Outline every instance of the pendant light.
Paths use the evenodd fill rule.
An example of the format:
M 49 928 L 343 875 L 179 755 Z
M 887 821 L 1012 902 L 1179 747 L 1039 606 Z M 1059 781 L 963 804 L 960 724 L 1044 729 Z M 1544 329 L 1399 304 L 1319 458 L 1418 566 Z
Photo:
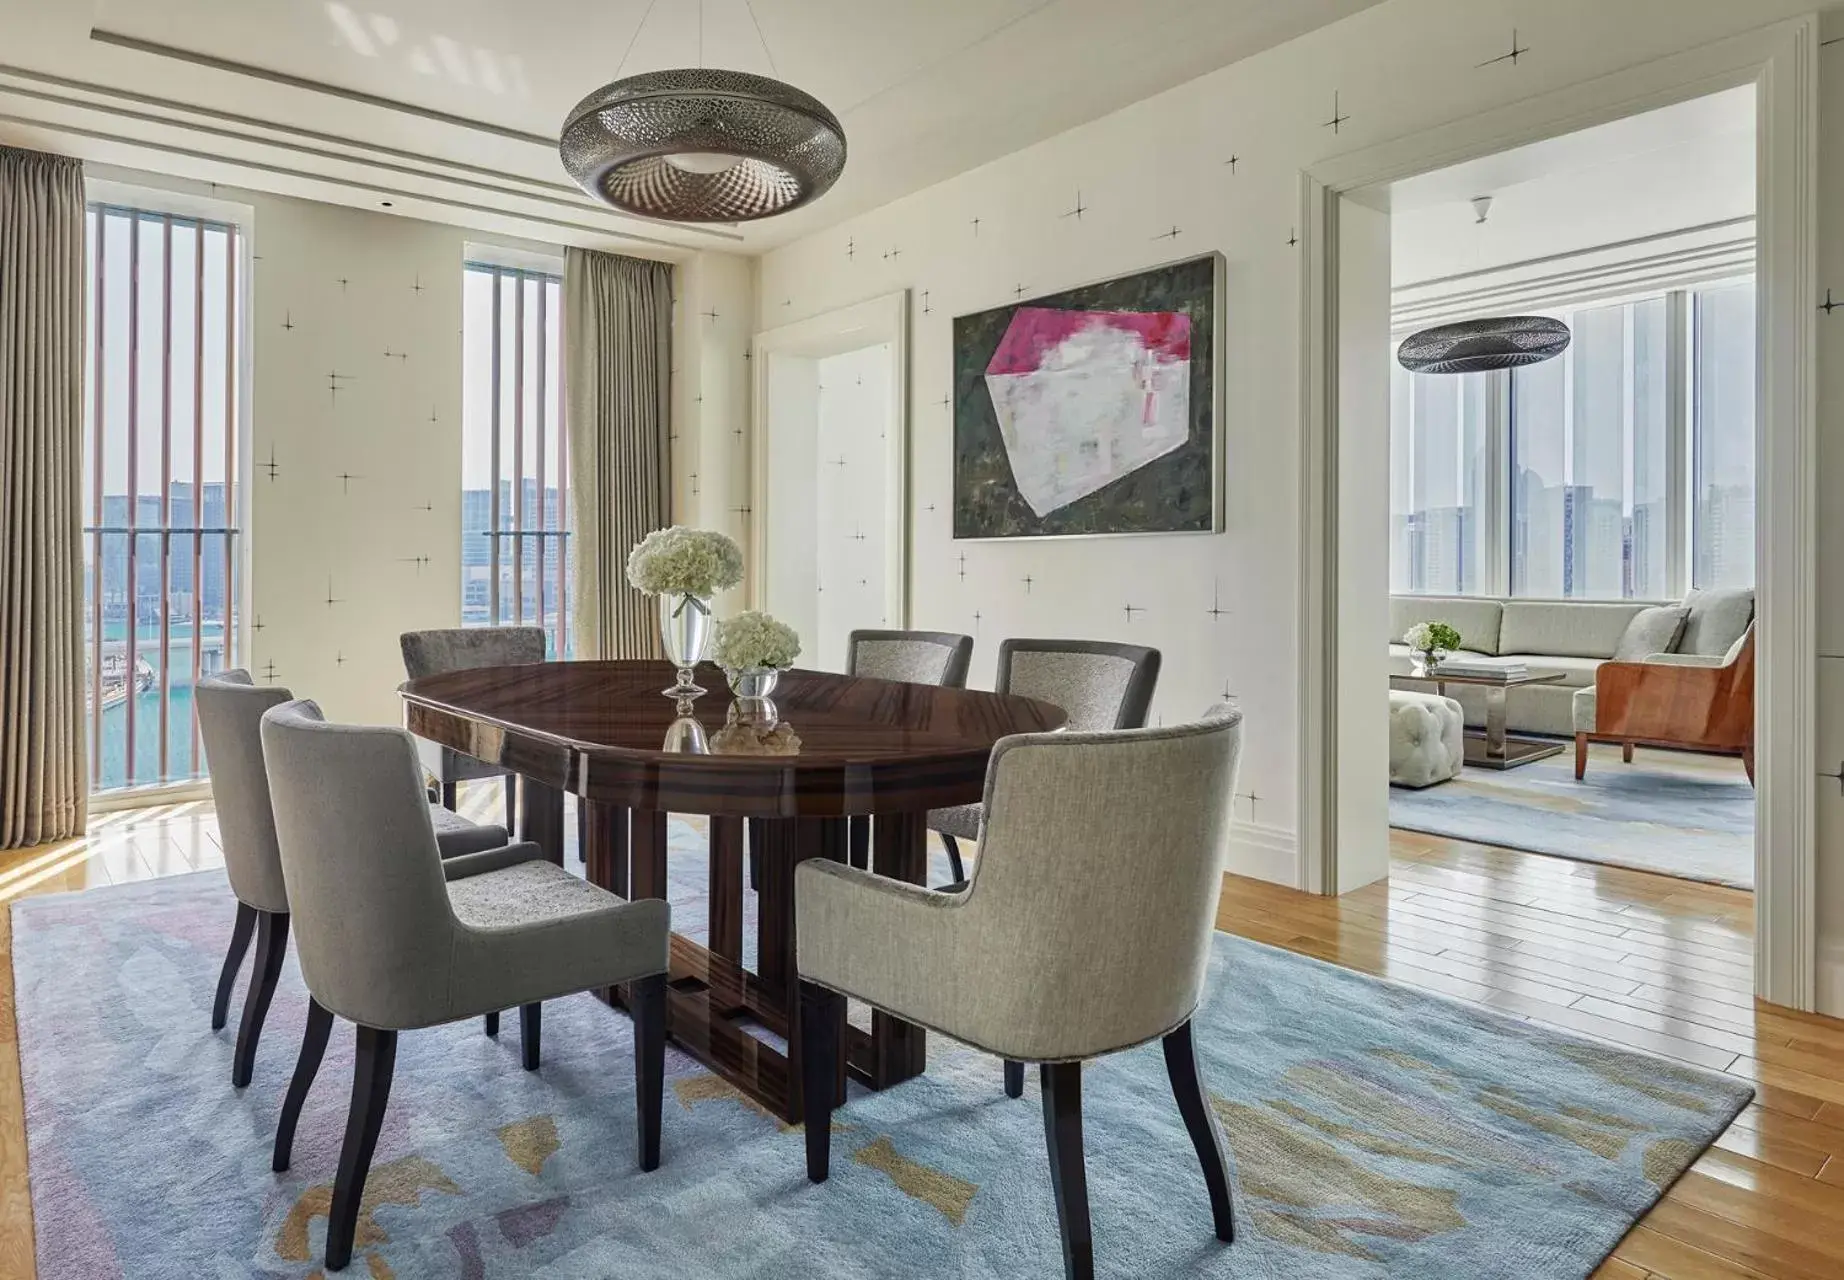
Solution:
M 1548 317 L 1522 315 L 1490 317 L 1437 326 L 1419 331 L 1403 341 L 1398 350 L 1398 362 L 1410 372 L 1432 374 L 1458 374 L 1504 370 L 1537 364 L 1562 354 L 1571 343 L 1571 334 L 1565 323 Z M 1494 199 L 1490 196 L 1479 196 L 1472 199 L 1476 225 L 1486 224 Z
M 830 188 L 843 171 L 847 144 L 839 119 L 816 98 L 775 78 L 737 71 L 703 67 L 653 71 L 622 79 L 625 55 L 615 80 L 587 95 L 569 112 L 560 137 L 560 154 L 567 172 L 587 193 L 623 212 L 650 218 L 682 222 L 745 221 L 777 215 L 810 202 Z M 775 66 L 757 22 L 755 28 L 772 72 Z M 699 16 L 699 60 L 702 64 L 703 18 L 701 2 Z

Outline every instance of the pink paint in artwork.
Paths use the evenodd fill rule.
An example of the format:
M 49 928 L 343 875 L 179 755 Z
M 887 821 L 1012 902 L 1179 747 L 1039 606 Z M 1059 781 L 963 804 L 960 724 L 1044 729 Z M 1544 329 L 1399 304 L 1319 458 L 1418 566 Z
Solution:
M 986 370 L 986 381 L 1018 490 L 1039 518 L 1089 494 L 1182 446 L 1189 437 L 1190 316 L 1180 312 L 1087 311 L 1024 307 L 1016 311 Z
M 1157 360 L 1188 361 L 1190 357 L 1190 315 L 1180 312 L 1075 311 L 1023 306 L 1016 312 L 986 371 L 988 375 L 1029 373 L 1039 369 L 1045 353 L 1086 331 L 1101 329 L 1117 330 L 1137 337 L 1141 347 Z

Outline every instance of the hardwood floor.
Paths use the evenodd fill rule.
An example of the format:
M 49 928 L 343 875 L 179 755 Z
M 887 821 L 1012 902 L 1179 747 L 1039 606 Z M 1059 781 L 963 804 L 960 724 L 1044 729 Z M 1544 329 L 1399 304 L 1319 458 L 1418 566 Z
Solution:
M 1752 996 L 1752 903 L 1744 892 L 1396 831 L 1390 880 L 1334 901 L 1234 877 L 1226 879 L 1218 925 L 1228 931 L 1500 1010 L 1507 1014 L 1746 1078 L 1756 1084 L 1758 1098 L 1622 1243 L 1596 1275 L 1611 1280 L 1705 1280 L 1738 1277 L 1832 1280 L 1844 1274 L 1844 1023 L 1757 1003 Z M 201 803 L 101 816 L 86 840 L 0 854 L 0 903 L 27 894 L 85 888 L 222 865 L 209 806 Z M 32 1280 L 32 1236 L 10 957 L 10 917 L 0 911 L 0 1170 L 0 1280 Z M 461 806 L 485 819 L 497 809 L 497 790 L 483 786 Z

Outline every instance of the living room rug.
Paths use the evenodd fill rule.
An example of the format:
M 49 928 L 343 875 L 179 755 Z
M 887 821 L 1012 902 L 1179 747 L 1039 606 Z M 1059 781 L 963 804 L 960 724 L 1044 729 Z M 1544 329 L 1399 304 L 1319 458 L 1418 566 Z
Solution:
M 1154 1045 L 1094 1063 L 1084 1078 L 1086 1140 L 1099 1273 L 1108 1276 L 1580 1280 L 1749 1101 L 1749 1087 L 1725 1077 L 1585 1041 L 1219 933 L 1197 1039 L 1206 1080 L 1232 1155 L 1238 1241 L 1215 1243 L 1202 1181 Z M 636 1172 L 629 1021 L 584 995 L 547 1004 L 543 1069 L 519 1069 L 516 1020 L 494 1041 L 475 1022 L 405 1034 L 349 1274 L 376 1280 L 434 1277 L 1047 1277 L 1062 1274 L 1035 1078 L 1022 1102 L 1004 1098 L 997 1061 L 936 1036 L 926 1076 L 878 1095 L 857 1091 L 838 1115 L 832 1181 L 806 1183 L 802 1140 L 689 1059 L 669 1050 L 663 1167 Z M 210 1033 L 207 1012 L 233 909 L 222 873 L 205 873 L 14 903 L 14 962 L 40 1280 L 317 1275 L 351 1072 L 352 1031 L 339 1027 L 300 1125 L 292 1172 L 269 1171 L 270 1141 L 298 1042 L 306 1000 L 292 956 L 270 1014 L 251 1088 L 230 1089 L 231 1031 Z M 673 822 L 675 908 L 690 914 L 706 856 L 696 831 Z
M 1755 793 L 1737 759 L 1641 749 L 1632 765 L 1622 764 L 1618 746 L 1595 747 L 1585 778 L 1574 779 L 1572 747 L 1563 754 L 1504 772 L 1468 767 L 1455 779 L 1419 790 L 1391 787 L 1389 812 L 1391 826 L 1473 842 L 1629 868 L 1746 889 L 1754 887 Z

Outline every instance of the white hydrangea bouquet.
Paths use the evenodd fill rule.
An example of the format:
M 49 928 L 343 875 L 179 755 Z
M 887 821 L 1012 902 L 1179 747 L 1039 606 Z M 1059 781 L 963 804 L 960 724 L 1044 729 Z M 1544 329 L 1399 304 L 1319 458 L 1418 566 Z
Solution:
M 1461 646 L 1462 638 L 1458 630 L 1443 621 L 1417 623 L 1404 633 L 1403 642 L 1422 662 L 1424 669 L 1433 669 L 1443 659 Z
M 724 533 L 674 526 L 652 532 L 632 549 L 627 564 L 627 579 L 636 590 L 660 599 L 660 629 L 666 657 L 678 668 L 677 683 L 663 692 L 680 700 L 698 697 L 705 691 L 694 682 L 694 667 L 704 658 L 712 621 L 711 598 L 717 591 L 732 588 L 742 581 L 744 570 L 741 549 Z
M 766 698 L 773 691 L 781 670 L 790 666 L 801 651 L 800 640 L 793 628 L 764 612 L 750 610 L 718 623 L 712 658 L 725 672 L 734 693 L 741 698 Z
M 720 532 L 676 526 L 654 531 L 632 549 L 627 564 L 627 576 L 631 586 L 649 596 L 680 595 L 708 600 L 717 591 L 734 587 L 742 581 L 744 568 L 741 550 L 733 540 Z

